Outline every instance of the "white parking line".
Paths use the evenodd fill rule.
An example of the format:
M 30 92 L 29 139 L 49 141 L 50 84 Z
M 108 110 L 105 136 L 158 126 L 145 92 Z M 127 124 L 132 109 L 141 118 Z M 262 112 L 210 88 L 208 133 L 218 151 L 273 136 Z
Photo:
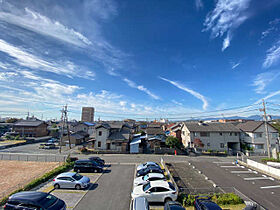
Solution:
M 280 188 L 280 185 L 274 185 L 276 186 L 271 186 L 259 187 L 262 189 L 267 189 L 276 188 Z
M 244 178 L 244 180 L 266 180 L 270 179 L 271 181 L 271 178 L 269 177 L 252 177 L 248 178 Z
M 219 166 L 222 168 L 239 168 L 241 166 Z
M 253 173 L 257 174 L 257 172 L 255 171 L 231 171 L 231 173 Z
M 234 164 L 234 162 L 226 162 L 216 161 L 218 162 L 214 162 L 212 163 L 219 164 Z

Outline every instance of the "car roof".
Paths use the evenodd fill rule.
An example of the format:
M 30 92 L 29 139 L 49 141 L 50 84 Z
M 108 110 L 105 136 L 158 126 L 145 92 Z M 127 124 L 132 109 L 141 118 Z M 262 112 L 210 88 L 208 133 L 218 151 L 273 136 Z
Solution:
M 148 173 L 147 175 L 151 178 L 157 177 L 158 178 L 162 178 L 165 176 L 163 174 L 159 173 Z
M 148 203 L 147 199 L 144 197 L 143 197 L 139 196 L 141 197 L 136 197 L 133 202 L 134 202 L 135 209 L 145 209 L 146 202 L 147 203 Z
M 144 164 L 158 164 L 154 162 L 149 161 L 151 162 L 147 162 Z
M 221 209 L 217 204 L 210 200 L 202 200 L 199 202 L 205 206 L 209 207 L 211 209 L 216 210 L 220 210 Z
M 19 192 L 14 194 L 10 196 L 8 201 L 28 201 L 34 203 L 35 203 L 45 198 L 45 197 L 49 194 L 44 192 L 30 191 L 22 191 L 24 192 Z
M 77 173 L 75 172 L 64 172 L 66 173 L 62 173 L 57 176 L 58 177 L 62 177 L 66 176 L 71 177 Z
M 168 182 L 167 181 L 159 180 L 158 181 L 154 181 L 150 182 L 151 187 L 163 187 L 170 188 Z
M 76 162 L 93 162 L 91 160 L 87 159 L 81 159 L 79 160 L 74 161 Z

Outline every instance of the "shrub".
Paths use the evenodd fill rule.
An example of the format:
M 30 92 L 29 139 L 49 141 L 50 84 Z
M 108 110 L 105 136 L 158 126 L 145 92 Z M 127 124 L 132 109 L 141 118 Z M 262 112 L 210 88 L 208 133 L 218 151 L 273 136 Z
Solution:
M 88 152 L 88 149 L 86 147 L 82 147 L 80 150 L 80 152 L 84 153 Z
M 238 196 L 233 193 L 224 193 L 226 194 L 220 193 L 216 193 L 212 195 L 199 194 L 195 195 L 188 194 L 190 195 L 183 195 L 179 196 L 178 201 L 182 203 L 183 206 L 192 206 L 194 205 L 195 197 L 197 196 L 210 197 L 212 201 L 218 204 L 219 205 L 233 205 L 242 204 L 244 201 Z
M 260 160 L 264 163 L 266 163 L 270 161 L 271 162 L 280 162 L 280 159 L 268 158 L 263 158 Z

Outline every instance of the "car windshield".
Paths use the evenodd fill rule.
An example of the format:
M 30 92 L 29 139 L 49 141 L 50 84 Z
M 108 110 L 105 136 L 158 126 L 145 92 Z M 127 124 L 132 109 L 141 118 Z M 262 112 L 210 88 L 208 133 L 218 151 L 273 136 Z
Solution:
M 76 180 L 78 180 L 82 179 L 83 176 L 77 173 L 72 177 Z
M 48 195 L 43 199 L 39 201 L 39 204 L 45 208 L 46 209 L 47 209 L 54 204 L 57 200 L 58 199 L 54 196 L 50 194 Z
M 170 188 L 175 191 L 175 187 L 169 182 L 168 183 Z
M 143 185 L 143 190 L 145 193 L 148 189 L 149 191 L 150 186 L 151 188 L 150 183 L 146 183 L 148 184 Z
M 149 176 L 147 175 L 146 174 L 143 178 L 144 181 L 148 180 Z

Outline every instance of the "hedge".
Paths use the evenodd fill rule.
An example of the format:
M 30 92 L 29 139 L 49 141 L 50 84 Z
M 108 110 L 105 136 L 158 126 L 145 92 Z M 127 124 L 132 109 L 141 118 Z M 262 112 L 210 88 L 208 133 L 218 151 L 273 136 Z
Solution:
M 206 194 L 208 195 L 202 194 L 194 195 L 188 194 L 190 195 L 183 194 L 178 197 L 178 201 L 184 206 L 194 206 L 195 197 L 197 196 L 210 197 L 212 201 L 218 204 L 219 205 L 235 205 L 244 203 L 244 202 L 240 197 L 233 193 L 216 193 L 212 195 Z
M 24 187 L 17 190 L 13 192 L 9 195 L 1 199 L 0 204 L 0 205 L 4 205 L 7 201 L 9 197 L 10 196 L 15 193 L 22 191 L 28 191 L 41 184 L 45 182 L 59 174 L 68 170 L 73 167 L 74 163 L 75 162 L 67 162 L 62 165 L 46 173 L 40 177 L 36 179 L 35 179 L 26 185 Z
M 268 161 L 273 162 L 280 162 L 280 159 L 268 158 L 262 158 L 261 161 L 265 163 L 270 162 Z

